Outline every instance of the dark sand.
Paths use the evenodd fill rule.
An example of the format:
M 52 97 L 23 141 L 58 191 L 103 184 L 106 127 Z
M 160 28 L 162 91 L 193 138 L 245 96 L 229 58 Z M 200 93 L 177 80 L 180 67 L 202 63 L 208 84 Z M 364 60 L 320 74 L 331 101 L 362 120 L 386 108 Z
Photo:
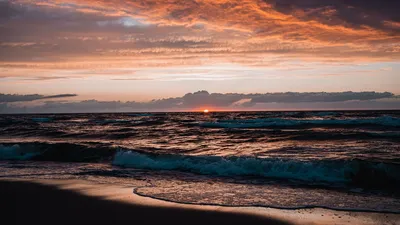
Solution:
M 53 186 L 24 181 L 6 181 L 0 180 L 0 199 L 2 224 L 105 224 L 201 224 L 277 224 L 282 225 L 290 223 L 270 218 L 254 215 L 235 213 L 180 208 L 149 206 L 131 204 L 112 200 L 106 200 L 99 197 L 89 196 L 78 193 L 71 190 L 66 190 Z

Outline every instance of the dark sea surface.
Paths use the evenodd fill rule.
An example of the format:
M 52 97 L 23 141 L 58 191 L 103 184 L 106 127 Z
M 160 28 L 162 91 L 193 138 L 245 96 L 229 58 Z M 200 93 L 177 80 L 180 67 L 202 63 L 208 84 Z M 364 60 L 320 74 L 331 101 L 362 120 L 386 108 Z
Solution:
M 114 183 L 130 185 L 136 194 L 170 201 L 195 204 L 208 204 L 234 206 L 263 206 L 281 208 L 321 207 L 347 210 L 379 211 L 400 213 L 400 111 L 335 111 L 331 112 L 235 112 L 195 113 L 148 113 L 25 115 L 0 115 L 0 177 L 40 178 L 45 179 L 84 179 L 102 183 Z

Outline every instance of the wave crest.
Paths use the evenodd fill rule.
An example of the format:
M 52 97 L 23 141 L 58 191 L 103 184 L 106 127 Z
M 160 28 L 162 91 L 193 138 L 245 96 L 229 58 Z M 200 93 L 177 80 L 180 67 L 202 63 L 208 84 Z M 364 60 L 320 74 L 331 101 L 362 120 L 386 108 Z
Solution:
M 200 174 L 224 176 L 254 176 L 267 178 L 290 179 L 307 182 L 319 183 L 350 184 L 355 184 L 365 186 L 378 186 L 391 185 L 400 186 L 400 165 L 375 162 L 368 162 L 360 160 L 330 160 L 310 161 L 288 160 L 273 158 L 239 157 L 197 156 L 169 155 L 156 155 L 146 154 L 130 151 L 118 151 L 115 155 L 113 162 L 114 165 L 141 169 L 164 170 L 175 170 L 191 172 Z
M 198 124 L 202 127 L 213 128 L 254 128 L 277 127 L 289 127 L 309 125 L 319 126 L 340 125 L 372 125 L 385 126 L 400 127 L 400 118 L 388 116 L 383 116 L 381 117 L 372 118 L 364 119 L 319 119 L 311 120 L 293 119 L 271 118 L 262 119 L 240 120 L 219 120 L 215 122 L 206 122 Z
M 104 146 L 90 146 L 78 144 L 62 143 L 51 143 L 34 142 L 30 143 L 8 144 L 0 144 L 0 160 L 25 160 L 48 161 L 73 162 L 94 162 L 110 160 L 114 155 L 117 149 Z
M 21 148 L 21 146 L 17 144 L 11 145 L 9 146 L 0 144 L 0 160 L 27 160 L 32 158 L 40 153 L 33 151 L 33 149 Z

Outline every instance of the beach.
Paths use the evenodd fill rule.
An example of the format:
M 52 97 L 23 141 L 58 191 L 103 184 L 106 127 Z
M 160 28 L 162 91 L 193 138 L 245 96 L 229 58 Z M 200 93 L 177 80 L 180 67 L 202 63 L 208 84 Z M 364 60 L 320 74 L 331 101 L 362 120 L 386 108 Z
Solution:
M 48 179 L 0 179 L 0 199 L 2 200 L 1 209 L 3 220 L 9 222 L 8 224 L 142 224 L 275 224 L 283 225 L 290 224 L 400 224 L 400 214 L 339 211 L 317 208 L 309 209 L 287 210 L 259 207 L 231 207 L 181 204 L 158 200 L 133 194 L 133 187 L 121 185 L 100 184 L 95 182 L 76 180 Z

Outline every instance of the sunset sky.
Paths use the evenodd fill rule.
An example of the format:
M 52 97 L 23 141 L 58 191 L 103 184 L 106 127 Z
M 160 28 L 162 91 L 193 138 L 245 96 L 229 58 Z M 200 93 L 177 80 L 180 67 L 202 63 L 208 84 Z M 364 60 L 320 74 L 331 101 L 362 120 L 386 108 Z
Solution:
M 98 101 L 131 101 L 142 102 L 165 98 L 178 97 L 201 90 L 206 90 L 210 93 L 238 93 L 242 94 L 280 92 L 336 92 L 351 91 L 356 92 L 373 91 L 394 93 L 390 102 L 397 101 L 400 93 L 400 1 L 385 0 L 182 0 L 7 0 L 0 1 L 0 93 L 21 95 L 36 94 L 44 96 L 66 94 L 75 94 L 59 101 L 81 101 L 94 99 Z M 3 107 L 11 107 L 7 100 L 3 100 Z

